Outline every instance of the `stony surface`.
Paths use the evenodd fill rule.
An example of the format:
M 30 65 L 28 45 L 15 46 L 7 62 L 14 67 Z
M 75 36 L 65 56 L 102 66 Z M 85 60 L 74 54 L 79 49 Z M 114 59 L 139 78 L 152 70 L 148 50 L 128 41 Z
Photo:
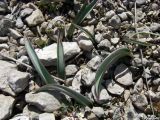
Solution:
M 2 94 L 0 94 L 0 119 L 3 120 L 1 119 L 6 119 L 10 117 L 12 115 L 13 107 L 15 100 L 14 98 L 10 96 L 6 96 Z

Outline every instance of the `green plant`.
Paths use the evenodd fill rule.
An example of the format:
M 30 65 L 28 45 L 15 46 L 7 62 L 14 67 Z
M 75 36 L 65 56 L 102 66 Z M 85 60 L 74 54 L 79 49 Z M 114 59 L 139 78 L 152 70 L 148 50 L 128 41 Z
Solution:
M 77 101 L 79 103 L 85 106 L 93 107 L 92 106 L 92 101 L 89 100 L 89 99 L 82 95 L 67 87 L 60 85 L 57 84 L 59 83 L 55 81 L 43 65 L 38 58 L 31 44 L 27 39 L 25 42 L 25 46 L 28 54 L 36 70 L 41 77 L 45 84 L 48 84 L 44 86 L 43 86 L 38 90 L 37 91 L 37 92 L 44 91 L 49 91 L 56 90 L 61 92 L 71 97 Z
M 83 5 L 79 12 L 73 21 L 73 24 L 70 25 L 67 35 L 68 38 L 72 38 L 73 33 L 75 29 L 74 23 L 75 24 L 79 25 L 91 11 L 94 7 L 98 1 L 99 0 L 92 0 L 92 2 L 88 4 L 87 2 Z
M 103 79 L 103 77 L 106 71 L 108 71 L 111 66 L 118 60 L 123 57 L 128 56 L 132 56 L 132 55 L 129 49 L 127 48 L 120 48 L 113 52 L 105 58 L 99 67 L 96 73 L 95 80 L 95 93 L 98 99 L 99 95 L 99 94 L 101 87 L 101 83 Z

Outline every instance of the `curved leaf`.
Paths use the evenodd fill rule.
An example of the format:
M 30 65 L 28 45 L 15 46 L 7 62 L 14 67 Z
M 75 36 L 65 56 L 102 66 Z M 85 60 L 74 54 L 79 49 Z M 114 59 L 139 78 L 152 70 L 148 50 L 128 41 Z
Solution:
M 60 79 L 65 79 L 65 66 L 64 53 L 62 42 L 61 38 L 62 39 L 61 37 L 60 39 L 60 33 L 59 33 L 59 37 L 57 43 L 58 41 L 57 46 L 57 69 L 58 77 L 62 78 Z M 59 32 L 60 32 L 64 32 L 60 30 Z
M 91 0 L 93 1 L 89 4 L 85 3 L 82 7 L 79 12 L 75 18 L 73 22 L 75 24 L 80 24 L 90 12 L 96 4 L 98 0 Z M 71 38 L 73 34 L 75 28 L 72 23 L 71 26 L 70 26 L 67 34 L 68 38 Z
M 129 49 L 125 48 L 122 48 L 118 49 L 110 54 L 110 55 L 107 56 L 99 67 L 96 73 L 95 80 L 95 90 L 96 96 L 99 96 L 99 93 L 101 85 L 102 80 L 104 75 L 107 70 L 109 70 L 110 67 L 118 60 L 123 57 L 128 56 L 132 56 L 131 51 L 130 53 Z
M 71 89 L 67 87 L 60 85 L 53 84 L 50 84 L 43 86 L 35 92 L 49 91 L 56 90 L 61 92 L 71 97 L 77 101 L 79 103 L 85 106 L 87 106 L 91 108 L 92 108 L 92 101 L 91 101 L 87 98 L 79 93 L 78 93 Z
M 30 58 L 36 70 L 40 76 L 42 80 L 43 80 L 45 84 L 48 84 L 55 83 L 53 84 L 57 83 L 49 73 L 40 61 L 35 52 L 31 44 L 27 39 L 25 42 L 25 47 Z

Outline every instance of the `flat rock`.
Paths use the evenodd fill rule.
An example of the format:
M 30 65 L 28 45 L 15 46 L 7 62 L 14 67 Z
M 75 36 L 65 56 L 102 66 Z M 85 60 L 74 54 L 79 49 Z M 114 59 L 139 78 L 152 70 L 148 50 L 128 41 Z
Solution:
M 15 100 L 14 98 L 10 96 L 6 96 L 2 94 L 0 94 L 0 120 L 2 120 L 6 119 L 11 116 L 13 107 Z
M 25 98 L 26 102 L 30 104 L 35 106 L 41 110 L 47 112 L 52 112 L 57 110 L 61 108 L 61 104 L 60 102 L 56 97 L 60 98 L 61 97 L 57 94 L 51 95 L 50 93 L 44 92 L 41 92 L 37 93 L 34 94 L 32 93 L 27 93 L 25 96 Z
M 55 43 L 53 44 L 48 46 L 43 48 L 44 49 L 37 49 L 35 50 L 39 58 L 45 66 L 56 65 L 57 53 L 57 44 Z M 65 60 L 69 60 L 68 59 L 73 57 L 80 52 L 80 49 L 77 43 L 75 42 L 63 42 L 64 54 L 64 56 Z
M 115 78 L 116 81 L 121 84 L 127 86 L 129 86 L 133 84 L 132 74 L 128 67 L 126 65 L 122 64 L 121 64 L 117 66 L 114 72 Z
M 36 9 L 36 10 L 32 12 L 32 14 L 25 19 L 25 20 L 28 25 L 28 26 L 33 27 L 31 26 L 35 26 L 42 23 L 43 21 L 44 23 L 44 19 L 45 20 L 43 15 L 41 11 L 38 9 Z
M 112 81 L 111 80 L 107 80 L 106 83 L 106 85 L 108 92 L 114 95 L 122 95 L 123 91 L 124 93 L 124 88 L 119 85 L 116 83 L 112 83 Z
M 11 88 L 15 93 L 19 93 L 23 91 L 29 84 L 29 80 L 30 76 L 29 73 L 17 71 L 18 70 L 12 70 L 8 75 L 8 80 L 7 78 L 8 82 L 8 83 Z

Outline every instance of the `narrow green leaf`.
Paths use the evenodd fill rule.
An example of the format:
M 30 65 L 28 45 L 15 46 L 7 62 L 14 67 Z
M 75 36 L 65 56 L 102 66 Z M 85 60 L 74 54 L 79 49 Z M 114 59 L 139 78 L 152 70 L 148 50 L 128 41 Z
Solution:
M 25 46 L 28 54 L 36 70 L 40 76 L 42 80 L 43 80 L 45 84 L 49 84 L 53 83 L 56 84 L 57 83 L 49 73 L 40 61 L 37 56 L 31 44 L 27 39 L 25 42 Z
M 62 42 L 62 37 L 60 35 L 62 35 L 60 32 L 64 32 L 61 30 L 59 30 L 59 36 L 57 43 L 58 41 L 57 46 L 57 69 L 58 77 L 62 78 L 60 79 L 65 79 L 65 67 L 64 52 Z
M 144 46 L 153 46 L 155 44 L 147 43 L 148 42 L 143 42 L 136 40 L 128 38 L 129 39 L 123 39 L 123 41 L 130 43 L 136 44 Z
M 74 27 L 81 30 L 82 31 L 87 35 L 88 35 L 93 44 L 96 45 L 97 42 L 96 41 L 94 36 L 87 30 L 80 26 L 73 23 L 72 23 Z
M 113 52 L 104 59 L 104 60 L 98 69 L 96 73 L 95 80 L 95 92 L 97 97 L 99 96 L 100 88 L 103 77 L 106 71 L 109 70 L 110 67 L 118 60 L 123 57 L 128 56 L 132 56 L 131 51 L 130 53 L 129 49 L 125 48 L 120 48 Z
M 92 101 L 91 101 L 87 98 L 79 93 L 78 93 L 71 89 L 67 87 L 60 85 L 53 84 L 50 84 L 43 86 L 35 92 L 37 92 L 48 91 L 57 90 L 63 93 L 64 94 L 65 94 L 71 97 L 77 101 L 79 103 L 85 106 L 87 106 L 91 108 L 92 108 Z
M 149 35 L 159 36 L 160 38 L 160 34 L 158 34 L 151 32 L 138 32 L 131 36 L 131 38 L 132 38 L 137 35 L 140 34 L 148 34 L 146 35 L 150 34 Z
M 85 3 L 82 7 L 79 12 L 75 18 L 73 22 L 74 24 L 78 24 L 79 25 L 85 18 L 90 12 L 94 7 L 96 4 L 98 0 L 94 0 L 89 4 Z M 68 38 L 71 38 L 73 34 L 75 28 L 72 23 L 69 29 L 67 34 Z

